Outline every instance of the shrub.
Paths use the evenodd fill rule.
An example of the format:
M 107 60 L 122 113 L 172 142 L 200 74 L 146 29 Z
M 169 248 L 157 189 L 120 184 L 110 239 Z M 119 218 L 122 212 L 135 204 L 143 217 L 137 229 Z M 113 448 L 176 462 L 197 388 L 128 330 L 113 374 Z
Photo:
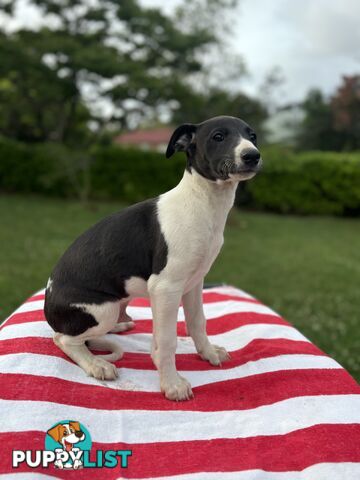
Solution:
M 180 179 L 185 166 L 185 159 L 179 155 L 167 160 L 162 153 L 121 148 L 113 145 L 107 146 L 96 146 L 90 151 L 75 150 L 56 143 L 40 144 L 36 145 L 24 144 L 0 138 L 0 191 L 7 192 L 41 193 L 58 196 L 76 196 L 84 200 L 88 198 L 117 199 L 132 202 L 155 196 L 173 187 Z
M 57 196 L 76 196 L 81 199 L 93 198 L 123 200 L 127 202 L 134 202 L 157 195 L 170 189 L 180 180 L 186 163 L 183 155 L 176 155 L 170 159 L 166 159 L 164 154 L 133 149 L 125 149 L 112 145 L 105 146 L 97 145 L 90 151 L 75 150 L 56 144 L 28 145 L 0 138 L 0 191 L 29 193 L 34 192 Z M 264 162 L 263 171 L 254 179 L 248 182 L 241 183 L 238 190 L 236 203 L 252 208 L 283 213 L 352 215 L 360 215 L 360 152 L 350 153 L 316 152 L 295 153 L 283 147 L 272 146 L 261 149 Z
M 288 150 L 276 147 L 262 149 L 262 154 L 264 161 L 263 171 L 253 180 L 246 183 L 237 196 L 237 203 L 250 206 L 257 209 L 286 213 L 315 214 L 360 215 L 360 152 L 352 153 L 316 152 L 294 153 Z
M 114 146 L 96 147 L 93 152 L 94 159 L 91 170 L 93 194 L 98 198 L 122 199 L 127 201 L 132 202 L 155 196 L 168 190 L 175 186 L 179 181 L 185 166 L 185 159 L 181 156 L 176 156 L 171 159 L 166 159 L 164 154 L 156 152 L 144 151 L 133 149 L 125 149 Z

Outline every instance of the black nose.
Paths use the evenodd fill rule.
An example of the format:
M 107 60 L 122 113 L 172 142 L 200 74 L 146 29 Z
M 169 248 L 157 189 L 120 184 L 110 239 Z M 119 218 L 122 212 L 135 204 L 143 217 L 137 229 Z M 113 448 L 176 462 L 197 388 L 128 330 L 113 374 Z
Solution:
M 81 431 L 75 431 L 75 433 L 76 437 L 81 438 L 83 436 L 83 432 Z
M 260 154 L 258 150 L 257 149 L 249 148 L 251 149 L 246 149 L 242 151 L 241 155 L 240 155 L 243 162 L 246 166 L 252 167 L 256 166 L 259 162 L 260 158 Z

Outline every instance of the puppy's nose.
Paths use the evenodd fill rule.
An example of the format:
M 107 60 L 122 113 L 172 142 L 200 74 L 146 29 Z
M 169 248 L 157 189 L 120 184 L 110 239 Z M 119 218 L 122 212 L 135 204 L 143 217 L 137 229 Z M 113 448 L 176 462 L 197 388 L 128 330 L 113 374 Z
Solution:
M 81 431 L 75 431 L 75 433 L 76 437 L 81 438 L 83 436 L 83 432 Z
M 240 155 L 242 160 L 245 165 L 251 167 L 255 167 L 259 162 L 260 158 L 260 154 L 258 150 L 257 149 L 249 148 L 251 149 L 246 149 L 242 151 L 241 155 Z

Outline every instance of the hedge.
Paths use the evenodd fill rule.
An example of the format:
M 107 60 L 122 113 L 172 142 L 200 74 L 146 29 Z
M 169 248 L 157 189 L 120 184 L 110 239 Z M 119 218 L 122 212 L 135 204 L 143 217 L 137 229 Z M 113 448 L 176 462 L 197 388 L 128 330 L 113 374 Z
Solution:
M 119 199 L 128 202 L 134 202 L 157 195 L 173 187 L 181 178 L 185 163 L 184 158 L 177 156 L 167 160 L 162 153 L 129 149 L 125 149 L 115 146 L 96 146 L 88 152 L 73 150 L 57 144 L 47 144 L 31 145 L 0 139 L 0 192 L 9 192 L 40 193 L 48 195 L 64 197 L 89 197 L 95 199 Z
M 313 151 L 315 152 L 294 153 L 283 148 L 276 147 L 268 148 L 263 151 L 264 164 L 262 172 L 253 180 L 248 182 L 238 191 L 237 203 L 250 206 L 255 209 L 266 210 L 283 213 L 350 215 L 360 215 L 360 152 L 349 153 L 327 152 Z
M 114 146 L 100 147 L 95 148 L 93 154 L 94 160 L 91 168 L 92 186 L 94 196 L 106 199 L 122 199 L 130 202 L 137 201 L 156 196 L 174 187 L 181 180 L 185 165 L 185 160 L 183 156 L 177 155 L 168 160 L 163 153 L 145 151 L 141 151 L 133 149 L 124 149 Z
M 166 159 L 164 154 L 121 148 L 117 146 L 97 146 L 88 152 L 73 150 L 54 144 L 31 145 L 0 139 L 0 192 L 32 192 L 55 196 L 122 200 L 126 202 L 134 202 L 157 195 L 171 188 L 180 180 L 185 164 L 184 155 L 176 155 L 170 159 Z M 252 208 L 283 213 L 316 214 L 360 215 L 360 152 L 351 153 L 315 152 L 295 153 L 288 149 L 275 146 L 261 148 L 264 161 L 262 172 L 253 180 L 240 184 L 236 204 Z

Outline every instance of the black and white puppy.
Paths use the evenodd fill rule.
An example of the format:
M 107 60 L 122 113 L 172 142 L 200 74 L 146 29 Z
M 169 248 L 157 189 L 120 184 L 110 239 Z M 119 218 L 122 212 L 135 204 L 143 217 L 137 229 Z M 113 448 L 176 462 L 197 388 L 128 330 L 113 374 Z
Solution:
M 192 396 L 191 386 L 187 380 L 178 374 L 175 364 L 177 312 L 182 300 L 187 329 L 200 356 L 215 366 L 230 358 L 225 349 L 210 343 L 206 333 L 206 322 L 202 305 L 203 280 L 223 245 L 223 232 L 227 216 L 234 202 L 235 192 L 239 181 L 250 179 L 259 171 L 261 164 L 260 154 L 256 146 L 256 134 L 250 126 L 240 119 L 227 116 L 219 116 L 197 124 L 185 124 L 178 127 L 171 137 L 166 154 L 169 158 L 177 151 L 185 151 L 187 158 L 186 169 L 180 182 L 176 187 L 154 199 L 143 201 L 105 218 L 76 239 L 60 259 L 49 279 L 46 291 L 45 314 L 48 322 L 55 332 L 54 342 L 88 374 L 100 379 L 111 380 L 118 376 L 116 367 L 107 360 L 114 361 L 122 356 L 122 350 L 118 343 L 104 338 L 107 333 L 123 331 L 133 327 L 134 323 L 126 313 L 126 307 L 132 297 L 149 295 L 153 314 L 153 327 L 152 358 L 159 372 L 161 392 L 170 400 L 185 400 Z M 94 356 L 87 346 L 113 351 L 109 355 Z

